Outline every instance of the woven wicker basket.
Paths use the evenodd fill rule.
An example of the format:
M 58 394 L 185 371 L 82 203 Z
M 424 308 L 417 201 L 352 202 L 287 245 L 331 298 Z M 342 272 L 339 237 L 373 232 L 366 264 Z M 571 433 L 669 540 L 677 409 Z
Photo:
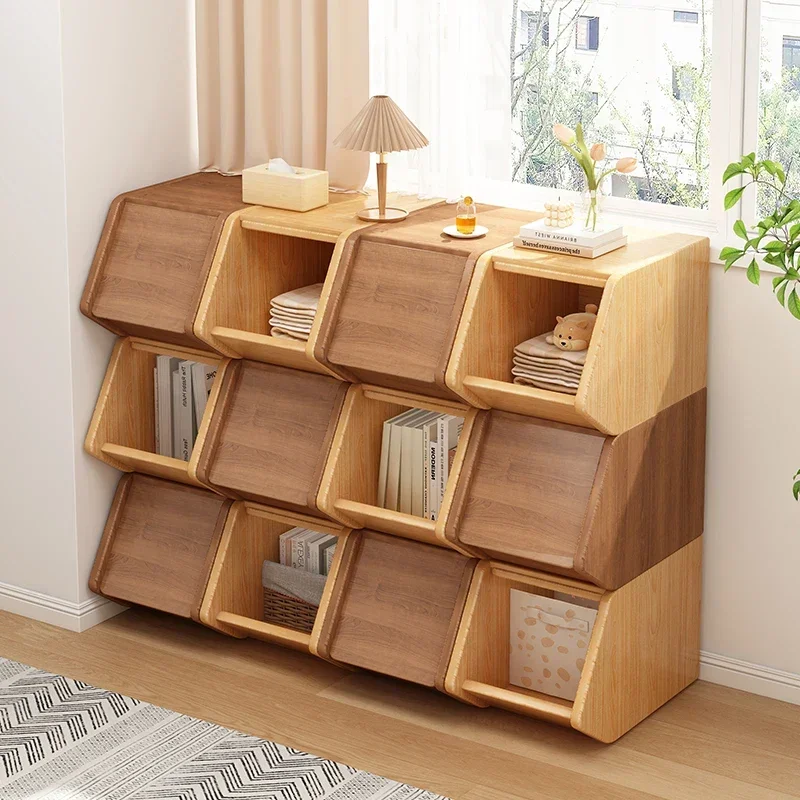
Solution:
M 301 599 L 286 595 L 268 588 L 264 588 L 264 621 L 303 632 L 311 633 L 317 613 L 318 607 Z

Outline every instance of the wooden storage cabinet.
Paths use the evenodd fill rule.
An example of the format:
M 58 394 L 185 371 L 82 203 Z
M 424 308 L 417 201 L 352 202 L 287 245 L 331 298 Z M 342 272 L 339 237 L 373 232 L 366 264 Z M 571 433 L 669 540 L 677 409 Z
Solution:
M 187 347 L 203 348 L 207 345 L 194 335 L 194 321 L 223 226 L 229 214 L 245 206 L 241 199 L 241 177 L 222 177 L 215 173 L 199 173 L 120 195 L 111 205 L 81 302 L 83 313 L 118 334 L 142 337 Z
M 352 532 L 340 566 L 318 642 L 318 654 L 333 660 L 376 671 L 431 687 L 443 688 L 445 674 L 471 575 L 477 562 L 456 552 L 368 530 Z
M 654 417 L 617 436 L 605 436 L 594 430 L 495 410 L 484 412 L 471 434 L 443 533 L 451 543 L 485 556 L 578 578 L 610 590 L 620 587 L 703 533 L 704 499 L 706 393 L 703 389 L 663 410 Z
M 700 537 L 615 591 L 604 592 L 586 583 L 495 562 L 481 562 L 473 577 L 445 681 L 447 693 L 478 706 L 494 706 L 568 726 L 606 743 L 617 739 L 696 679 L 699 671 L 699 628 L 702 541 Z M 572 702 L 508 684 L 510 639 L 509 620 L 509 589 L 550 596 L 557 592 L 599 601 L 599 611 L 586 652 L 576 697 Z
M 229 364 L 220 388 L 220 395 L 203 441 L 198 443 L 200 451 L 194 473 L 198 481 L 230 496 L 279 507 L 301 513 L 321 514 L 316 501 L 320 481 L 348 385 L 331 377 L 248 360 L 233 360 Z
M 464 405 L 371 386 L 353 385 L 348 392 L 322 479 L 317 505 L 325 514 L 352 528 L 371 528 L 427 543 L 464 550 L 459 542 L 445 539 L 444 530 L 469 441 L 479 412 Z M 376 503 L 384 421 L 409 409 L 417 408 L 464 417 L 464 424 L 449 477 L 439 517 L 436 521 L 380 507 Z
M 232 502 L 212 492 L 140 474 L 122 476 L 117 488 L 89 582 L 92 591 L 118 601 L 136 603 L 198 621 L 199 611 L 222 531 Z
M 286 512 L 275 508 L 239 501 L 234 504 L 227 519 L 200 612 L 200 621 L 213 628 L 237 638 L 252 637 L 316 654 L 316 643 L 326 616 L 333 585 L 346 548 L 349 531 L 335 524 L 327 524 L 318 519 Z M 337 549 L 312 633 L 306 633 L 264 621 L 261 571 L 264 560 L 279 562 L 279 536 L 297 525 L 338 536 Z
M 166 344 L 129 337 L 118 340 L 114 347 L 96 406 L 85 441 L 85 450 L 95 457 L 122 471 L 137 471 L 172 480 L 201 486 L 193 471 L 199 456 L 200 444 L 208 427 L 219 393 L 219 389 L 228 361 L 208 352 L 175 347 Z M 155 450 L 155 428 L 154 371 L 158 354 L 217 366 L 217 376 L 209 396 L 203 418 L 198 427 L 198 436 L 189 462 L 157 454 Z
M 630 229 L 628 246 L 594 260 L 551 254 L 511 247 L 500 248 L 477 264 L 447 369 L 447 385 L 469 403 L 596 429 L 612 435 L 624 432 L 705 386 L 708 290 L 708 240 L 681 234 L 663 234 Z M 526 339 L 553 329 L 556 315 L 582 310 L 586 303 L 599 304 L 598 318 L 576 396 L 513 384 L 510 377 L 514 347 Z

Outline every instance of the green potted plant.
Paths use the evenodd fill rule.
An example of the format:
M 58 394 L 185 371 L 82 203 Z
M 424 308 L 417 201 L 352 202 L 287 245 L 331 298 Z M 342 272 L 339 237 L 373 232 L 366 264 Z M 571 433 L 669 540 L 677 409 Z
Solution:
M 723 185 L 737 176 L 743 176 L 743 185 L 727 192 L 724 199 L 725 210 L 733 208 L 748 188 L 761 186 L 771 191 L 775 199 L 774 211 L 750 231 L 742 219 L 735 220 L 733 231 L 742 241 L 741 247 L 724 247 L 720 254 L 726 272 L 735 264 L 743 266 L 748 258 L 747 277 L 754 285 L 760 284 L 761 272 L 757 256 L 778 271 L 772 280 L 773 291 L 779 303 L 795 317 L 800 320 L 800 270 L 800 199 L 791 197 L 786 191 L 786 175 L 782 164 L 767 159 L 758 161 L 755 153 L 750 153 L 737 162 L 729 164 L 723 175 Z M 793 476 L 793 493 L 796 500 L 800 499 L 800 469 Z

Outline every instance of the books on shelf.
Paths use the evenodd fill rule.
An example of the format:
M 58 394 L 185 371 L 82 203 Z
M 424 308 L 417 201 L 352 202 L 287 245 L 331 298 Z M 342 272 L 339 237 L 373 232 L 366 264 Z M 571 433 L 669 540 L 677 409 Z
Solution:
M 514 240 L 514 246 L 586 258 L 596 258 L 626 245 L 628 240 L 621 225 L 599 225 L 595 231 L 587 230 L 582 224 L 574 224 L 565 228 L 554 228 L 545 226 L 543 219 L 521 226 L 519 234 Z
M 415 409 L 410 410 L 384 421 L 377 493 L 377 506 L 433 520 L 437 519 L 443 498 L 450 469 L 464 421 L 462 417 Z
M 191 455 L 213 382 L 216 376 L 216 366 L 160 355 L 156 359 L 154 375 L 155 432 L 156 452 L 161 455 L 188 461 Z
M 279 560 L 282 565 L 319 575 L 328 575 L 330 570 L 338 538 L 334 535 L 321 533 L 317 531 L 300 527 L 295 527 L 281 534 L 279 538 Z

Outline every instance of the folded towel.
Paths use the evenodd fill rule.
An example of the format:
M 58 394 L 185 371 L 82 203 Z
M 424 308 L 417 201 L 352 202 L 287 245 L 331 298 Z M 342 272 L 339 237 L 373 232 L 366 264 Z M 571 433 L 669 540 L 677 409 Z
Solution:
M 294 310 L 285 308 L 271 304 L 270 313 L 274 316 L 282 317 L 288 319 L 303 321 L 313 320 L 316 315 L 316 311 L 306 310 Z
M 549 332 L 538 336 L 534 337 L 523 342 L 517 345 L 514 350 L 516 355 L 544 358 L 551 360 L 555 359 L 559 359 L 573 364 L 584 365 L 586 360 L 587 350 L 575 351 L 566 351 L 558 348 L 554 345 L 548 344 L 545 338 L 553 333 Z
M 270 325 L 280 327 L 284 329 L 299 332 L 310 333 L 312 326 L 312 321 L 303 322 L 299 322 L 279 317 L 271 316 L 269 322 Z
M 568 378 L 579 380 L 582 374 L 583 368 L 568 367 L 562 366 L 559 362 L 541 363 L 535 362 L 515 356 L 512 362 L 513 366 L 534 373 L 541 372 L 544 374 L 554 374 L 561 375 Z
M 322 282 L 289 291 L 275 297 L 271 299 L 271 304 L 288 309 L 295 310 L 307 310 L 316 311 L 323 286 Z
M 513 383 L 520 385 L 530 386 L 544 390 L 553 391 L 573 395 L 577 394 L 577 388 L 569 387 L 565 387 L 558 384 L 551 384 L 542 382 L 537 380 L 519 376 L 513 378 Z
M 512 369 L 512 376 L 518 377 L 544 384 L 554 386 L 558 385 L 577 390 L 579 384 L 578 380 L 540 373 L 530 373 L 516 367 Z
M 320 604 L 326 582 L 327 576 L 311 573 L 274 562 L 264 561 L 262 568 L 262 587 L 299 599 L 316 606 Z
M 287 338 L 295 340 L 306 341 L 308 340 L 309 332 L 297 332 L 278 326 L 272 326 L 270 330 L 270 335 L 277 338 Z

